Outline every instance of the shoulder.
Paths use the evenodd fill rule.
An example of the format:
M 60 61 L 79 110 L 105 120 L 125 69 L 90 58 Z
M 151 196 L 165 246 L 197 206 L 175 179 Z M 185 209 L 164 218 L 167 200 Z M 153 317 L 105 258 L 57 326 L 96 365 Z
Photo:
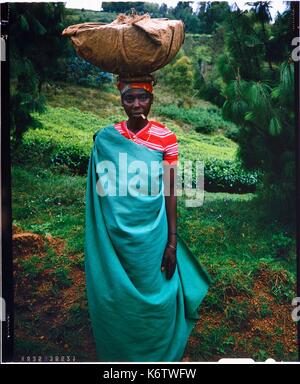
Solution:
M 93 135 L 93 141 L 95 141 L 97 137 L 99 137 L 104 134 L 107 130 L 114 129 L 115 129 L 113 125 L 109 125 L 104 127 L 103 127 L 96 131 Z
M 177 138 L 175 133 L 165 125 L 159 122 L 155 121 L 151 121 L 151 129 L 152 133 L 162 138 L 163 139 L 168 140 L 177 141 Z

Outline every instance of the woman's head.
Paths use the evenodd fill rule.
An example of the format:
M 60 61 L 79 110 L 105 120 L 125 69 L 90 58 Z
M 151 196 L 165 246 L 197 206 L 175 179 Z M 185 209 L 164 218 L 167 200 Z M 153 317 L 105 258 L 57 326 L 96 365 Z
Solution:
M 149 114 L 153 100 L 153 81 L 135 82 L 137 81 L 124 81 L 120 80 L 118 83 L 118 88 L 121 94 L 121 102 L 124 109 L 129 118 L 134 119 L 141 119 L 143 114 L 145 117 Z

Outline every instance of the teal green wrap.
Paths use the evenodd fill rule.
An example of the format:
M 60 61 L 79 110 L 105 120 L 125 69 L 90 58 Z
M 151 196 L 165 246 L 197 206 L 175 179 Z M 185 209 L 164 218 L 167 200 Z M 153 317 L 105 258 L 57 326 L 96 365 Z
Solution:
M 97 350 L 97 356 L 100 361 L 143 362 L 156 362 L 181 361 L 189 335 L 199 317 L 197 309 L 208 291 L 211 279 L 180 237 L 177 244 L 177 267 L 171 280 L 166 279 L 165 272 L 161 272 L 162 257 L 167 243 L 168 229 L 164 192 L 163 173 L 162 166 L 155 173 L 146 171 L 151 169 L 151 161 L 161 164 L 163 153 L 132 142 L 123 136 L 112 126 L 108 126 L 96 133 L 88 169 L 86 196 L 85 261 L 87 294 L 90 317 Z M 99 168 L 99 163 L 107 160 L 106 166 L 115 165 L 116 173 L 109 176 L 108 168 Z M 134 195 L 134 185 L 145 185 L 140 191 L 149 192 L 151 186 L 157 194 L 141 193 Z M 116 194 L 99 196 L 99 192 L 112 191 L 112 184 L 116 184 Z M 142 160 L 144 165 L 134 172 L 132 167 L 137 160 Z

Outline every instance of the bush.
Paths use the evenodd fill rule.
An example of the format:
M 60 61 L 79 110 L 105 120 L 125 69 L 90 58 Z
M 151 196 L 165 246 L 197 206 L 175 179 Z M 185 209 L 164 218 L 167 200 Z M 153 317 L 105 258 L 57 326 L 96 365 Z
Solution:
M 80 174 L 85 174 L 87 169 L 88 160 L 93 141 L 92 138 L 94 133 L 102 127 L 106 126 L 109 122 L 90 113 L 86 113 L 82 112 L 76 108 L 56 108 L 48 107 L 45 113 L 41 114 L 36 113 L 31 115 L 36 119 L 38 128 L 31 127 L 24 135 L 20 148 L 13 152 L 13 162 L 23 164 L 24 160 L 32 164 L 38 164 L 46 166 L 59 165 L 60 168 L 69 169 Z
M 180 95 L 184 92 L 185 93 L 191 92 L 193 88 L 194 74 L 194 67 L 192 61 L 188 57 L 184 55 L 184 51 L 181 49 L 174 58 L 169 65 L 161 69 L 156 73 L 156 77 L 159 81 L 161 83 L 168 86 L 171 89 L 176 92 L 176 94 Z
M 221 86 L 218 81 L 218 80 L 211 81 L 213 80 L 211 80 L 206 83 L 200 88 L 199 97 L 200 97 L 217 105 L 220 107 L 222 107 L 225 101 L 224 95 L 223 97 L 222 95 L 222 90 Z
M 90 154 L 90 148 L 77 137 L 67 138 L 62 135 L 61 134 L 43 129 L 29 130 L 24 136 L 22 146 L 19 151 L 17 161 L 20 162 L 22 157 L 27 159 L 29 158 L 34 162 L 42 163 L 44 166 L 57 165 L 67 168 L 78 174 L 85 174 L 87 170 L 89 156 Z
M 258 183 L 258 173 L 246 171 L 242 168 L 241 164 L 235 161 L 213 159 L 205 161 L 204 176 L 205 186 L 205 190 L 211 192 L 220 192 L 243 193 L 254 192 L 256 188 L 256 184 Z
M 278 233 L 273 234 L 272 238 L 271 245 L 272 250 L 275 257 L 286 259 L 289 259 L 291 253 L 294 247 L 294 242 L 292 238 L 283 233 L 280 232 Z
M 84 132 L 73 131 L 64 127 L 58 132 L 42 129 L 29 130 L 24 136 L 22 146 L 19 151 L 17 160 L 19 163 L 24 159 L 30 158 L 33 162 L 42 163 L 47 166 L 54 165 L 64 169 L 68 169 L 75 173 L 83 175 L 86 174 L 90 152 L 92 144 L 91 135 Z M 258 178 L 256 173 L 244 171 L 239 163 L 230 160 L 210 159 L 206 159 L 204 168 L 205 184 L 205 190 L 212 192 L 220 192 L 243 193 L 255 191 Z M 196 186 L 196 170 L 193 168 L 193 185 Z
M 207 109 L 195 108 L 184 109 L 172 104 L 170 105 L 156 107 L 156 112 L 160 114 L 169 118 L 189 124 L 194 127 L 197 132 L 204 133 L 211 133 L 216 131 L 220 129 L 225 131 L 233 128 L 235 125 L 231 123 L 224 121 L 219 111 L 216 107 L 212 107 Z
M 103 86 L 104 84 L 112 82 L 113 78 L 112 74 L 102 71 L 95 66 L 77 56 L 72 56 L 68 61 L 67 66 L 67 70 L 66 81 L 71 83 L 85 86 L 94 87 L 98 88 Z
M 91 148 L 93 143 L 92 138 L 93 134 L 101 128 L 114 122 L 113 119 L 106 119 L 100 118 L 91 113 L 86 113 L 81 111 L 76 108 L 60 108 L 47 107 L 47 111 L 41 115 L 37 113 L 33 115 L 37 122 L 37 128 L 32 128 L 24 135 L 22 145 L 18 150 L 13 152 L 14 156 L 13 161 L 20 164 L 24 163 L 24 159 L 32 164 L 42 164 L 47 167 L 53 165 L 57 166 L 62 172 L 69 171 L 82 175 L 86 174 Z M 221 159 L 216 159 L 215 156 L 220 155 L 223 149 L 227 149 L 229 140 L 223 136 L 217 135 L 210 137 L 203 135 L 203 140 L 208 138 L 210 145 L 208 151 L 215 150 L 209 158 L 205 156 L 201 159 L 199 159 L 197 154 L 192 160 L 203 160 L 205 164 L 205 190 L 211 191 L 238 192 L 236 193 L 250 192 L 254 191 L 257 180 L 257 174 L 245 172 L 238 163 L 233 160 Z M 218 117 L 218 111 L 213 108 L 209 112 L 205 111 L 206 113 Z M 172 111 L 184 113 L 185 109 L 175 108 L 169 108 L 168 111 Z M 193 184 L 196 185 L 196 170 L 193 170 Z M 188 152 L 188 156 L 192 150 L 191 143 L 188 143 Z M 205 145 L 202 149 L 198 149 L 203 156 Z M 181 137 L 179 137 L 180 146 L 184 144 Z M 182 158 L 184 161 L 185 152 L 183 147 Z M 116 115 L 115 118 L 118 122 L 120 117 Z

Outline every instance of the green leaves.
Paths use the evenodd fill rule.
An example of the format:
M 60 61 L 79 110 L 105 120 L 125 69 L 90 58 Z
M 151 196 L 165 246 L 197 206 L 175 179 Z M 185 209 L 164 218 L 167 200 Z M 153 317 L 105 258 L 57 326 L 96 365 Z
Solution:
M 239 163 L 235 161 L 219 160 L 216 159 L 212 160 L 206 160 L 204 169 L 205 181 L 205 190 L 213 192 L 221 191 L 226 192 L 242 193 L 255 191 L 256 186 L 258 182 L 258 172 L 254 171 L 253 172 L 245 171 Z
M 50 3 L 12 3 L 10 6 L 10 56 L 12 100 L 11 105 L 12 138 L 15 142 L 19 143 L 23 134 L 29 127 L 32 122 L 30 114 L 33 111 L 43 112 L 44 100 L 41 96 L 42 86 L 45 81 L 51 79 L 59 77 L 63 73 L 65 73 L 63 61 L 68 51 L 66 41 L 61 38 L 58 24 L 62 30 L 62 21 L 64 10 L 64 4 L 57 5 Z
M 192 89 L 194 77 L 194 69 L 192 61 L 185 55 L 181 56 L 183 51 L 179 51 L 179 56 L 177 53 L 176 60 L 173 64 L 172 62 L 167 66 L 160 70 L 160 74 L 162 82 L 163 82 L 171 88 L 176 91 L 181 93 L 183 89 L 187 92 Z
M 244 119 L 247 121 L 254 121 L 255 117 L 253 112 L 246 112 L 244 116 Z
M 20 26 L 22 30 L 27 31 L 29 30 L 29 25 L 25 16 L 24 15 L 20 15 L 19 20 Z
M 282 129 L 282 127 L 280 122 L 277 117 L 272 117 L 270 121 L 269 128 L 269 133 L 273 136 L 279 135 L 281 133 Z
M 233 124 L 229 122 L 224 121 L 218 109 L 210 109 L 191 108 L 187 109 L 178 107 L 172 104 L 170 105 L 163 105 L 156 108 L 157 112 L 162 115 L 181 122 L 189 124 L 194 127 L 197 132 L 206 133 L 211 133 L 216 131 L 219 129 L 227 129 L 232 128 Z
M 42 36 L 46 34 L 47 33 L 47 29 L 42 25 L 40 21 L 35 18 L 34 17 L 31 21 L 31 24 L 32 28 L 36 34 Z
M 103 120 L 90 113 L 85 113 L 75 108 L 66 109 L 64 108 L 56 108 L 48 107 L 45 113 L 41 114 L 35 113 L 31 114 L 40 124 L 41 128 L 37 129 L 29 129 L 23 137 L 22 150 L 18 157 L 28 156 L 48 165 L 54 164 L 80 174 L 86 173 L 92 142 L 92 135 L 102 126 L 108 124 Z
M 293 63 L 285 62 L 280 65 L 280 81 L 278 85 L 272 90 L 271 95 L 273 100 L 278 103 L 281 107 L 286 106 L 292 107 L 294 100 L 294 70 Z

